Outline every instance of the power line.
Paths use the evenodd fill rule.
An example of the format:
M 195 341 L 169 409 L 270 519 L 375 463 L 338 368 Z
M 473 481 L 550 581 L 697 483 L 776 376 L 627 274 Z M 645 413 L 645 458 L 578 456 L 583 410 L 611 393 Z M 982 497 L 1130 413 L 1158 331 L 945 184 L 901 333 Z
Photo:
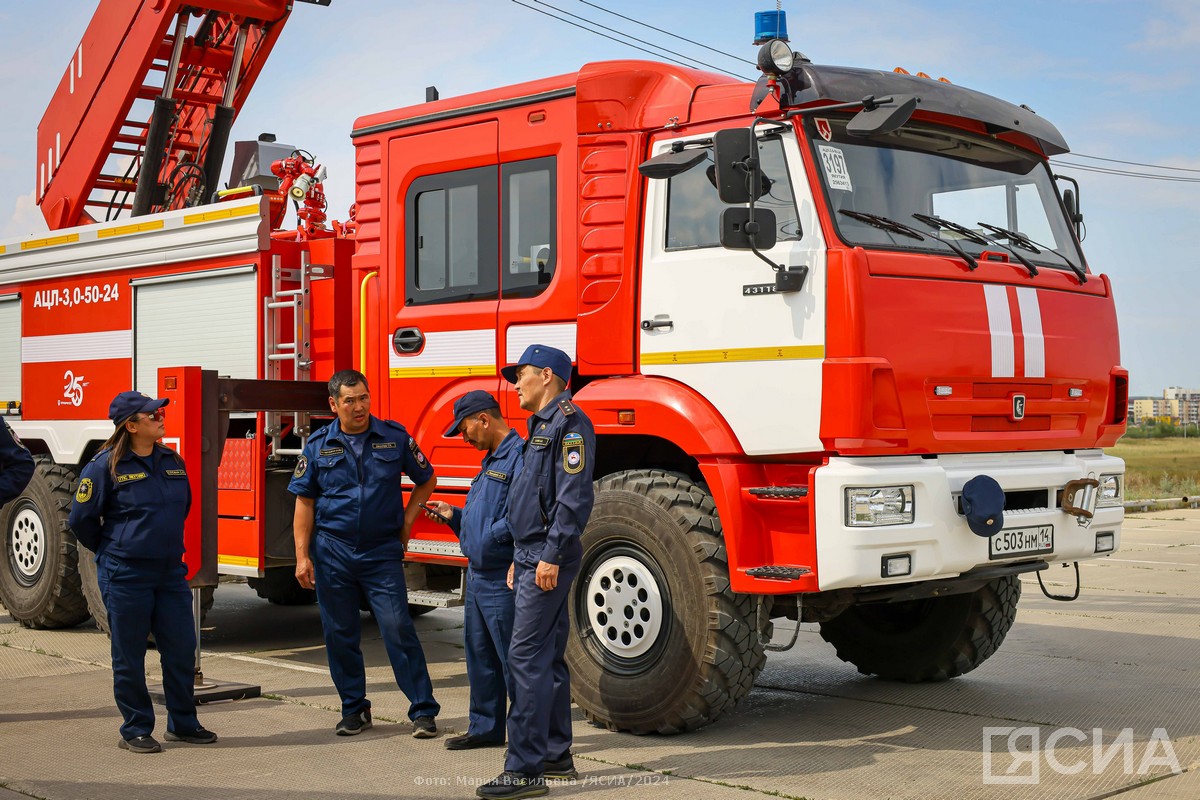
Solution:
M 639 38 L 632 35 L 615 29 L 593 20 L 582 17 L 555 6 L 542 0 L 533 0 L 534 3 L 549 8 L 558 13 L 597 27 L 609 32 L 656 49 L 661 53 L 668 53 L 674 56 L 686 59 L 690 57 L 686 55 L 669 49 L 651 42 Z M 693 63 L 676 62 L 688 66 L 694 66 L 694 64 L 699 64 L 714 70 L 718 71 L 735 78 L 744 79 L 744 77 L 731 72 L 711 64 L 692 58 Z M 561 17 L 553 17 L 571 25 L 570 21 Z M 605 35 L 596 30 L 591 31 L 600 35 Z M 641 48 L 637 48 L 646 52 L 650 52 Z M 520 5 L 526 5 L 523 3 L 517 3 Z M 606 36 L 611 39 L 614 37 Z M 627 41 L 622 43 L 629 44 Z M 632 47 L 636 45 L 628 45 Z
M 1109 158 L 1087 155 L 1073 152 L 1071 155 L 1076 157 L 1107 162 L 1137 166 L 1141 166 L 1156 169 L 1186 172 L 1200 173 L 1200 169 L 1139 162 L 1121 160 Z
M 587 0 L 578 0 L 583 4 L 628 21 L 655 31 L 678 39 L 745 64 L 753 66 L 753 62 L 749 60 L 689 39 L 673 32 L 658 28 L 631 17 L 626 16 L 602 7 Z
M 1051 158 L 1050 163 L 1055 166 L 1101 174 L 1150 180 L 1190 183 L 1200 183 L 1200 178 L 1194 178 L 1178 176 L 1160 175 L 1137 171 L 1112 169 L 1080 164 Z

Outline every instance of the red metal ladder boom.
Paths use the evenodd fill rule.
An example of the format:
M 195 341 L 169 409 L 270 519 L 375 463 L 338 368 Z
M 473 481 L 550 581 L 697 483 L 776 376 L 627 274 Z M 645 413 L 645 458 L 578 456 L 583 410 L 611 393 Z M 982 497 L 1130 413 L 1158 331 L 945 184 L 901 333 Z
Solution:
M 256 80 L 290 12 L 291 0 L 102 0 L 38 127 L 36 199 L 51 230 L 127 215 L 175 209 L 206 201 L 215 189 L 230 127 Z

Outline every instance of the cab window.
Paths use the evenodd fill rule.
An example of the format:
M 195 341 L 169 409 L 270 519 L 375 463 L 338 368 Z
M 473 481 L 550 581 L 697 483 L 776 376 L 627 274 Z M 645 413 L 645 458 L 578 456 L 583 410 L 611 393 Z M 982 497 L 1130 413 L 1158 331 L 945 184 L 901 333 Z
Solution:
M 425 177 L 415 180 L 409 189 L 406 205 L 406 303 L 410 305 L 496 298 L 497 294 L 498 214 L 496 167 L 486 167 Z
M 534 296 L 544 291 L 554 274 L 557 263 L 555 173 L 553 157 L 504 164 L 501 168 L 502 180 L 502 208 L 501 237 L 504 257 L 502 263 L 501 293 L 504 298 Z

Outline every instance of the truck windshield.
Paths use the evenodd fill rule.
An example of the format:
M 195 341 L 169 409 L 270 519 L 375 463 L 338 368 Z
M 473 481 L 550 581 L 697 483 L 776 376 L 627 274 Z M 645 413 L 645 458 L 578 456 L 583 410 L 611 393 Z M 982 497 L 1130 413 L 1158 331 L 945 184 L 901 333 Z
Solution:
M 897 220 L 928 234 L 931 229 L 912 214 L 933 215 L 1012 246 L 1018 244 L 994 233 L 996 228 L 1006 229 L 1041 247 L 1022 247 L 1021 254 L 1035 264 L 1055 269 L 1071 269 L 1066 262 L 1082 263 L 1082 257 L 1064 214 L 1048 169 L 1037 156 L 1005 143 L 960 131 L 911 124 L 892 134 L 865 139 L 846 134 L 847 118 L 809 118 L 806 122 L 816 164 L 833 218 L 842 239 L 848 244 L 943 253 L 946 248 L 928 240 L 919 240 L 864 221 L 862 212 Z M 952 239 L 974 257 L 984 250 L 1001 250 L 963 232 L 948 230 L 941 233 L 943 239 Z

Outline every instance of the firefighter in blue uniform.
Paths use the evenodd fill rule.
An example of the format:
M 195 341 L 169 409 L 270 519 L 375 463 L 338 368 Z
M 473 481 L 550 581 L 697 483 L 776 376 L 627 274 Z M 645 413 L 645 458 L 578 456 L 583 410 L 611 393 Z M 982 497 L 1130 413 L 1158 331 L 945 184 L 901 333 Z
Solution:
M 185 578 L 183 526 L 191 504 L 189 481 L 181 459 L 174 451 L 158 443 L 164 432 L 164 411 L 169 399 L 154 399 L 134 391 L 121 392 L 110 404 L 109 415 L 117 429 L 81 473 L 68 522 L 78 541 L 96 554 L 97 575 L 109 622 L 115 699 L 124 719 L 119 746 L 134 753 L 159 753 L 162 747 L 152 736 L 155 718 L 146 683 L 144 664 L 149 634 L 153 634 L 160 657 L 168 716 L 166 740 L 198 744 L 216 743 L 217 736 L 200 725 L 196 715 L 193 687 L 196 644 L 191 592 Z
M 397 684 L 411 702 L 408 713 L 417 739 L 437 736 L 436 717 L 439 712 L 425 658 L 409 611 L 403 566 L 404 552 L 421 503 L 428 499 L 436 487 L 434 469 L 401 424 L 370 415 L 370 393 L 365 376 L 351 369 L 335 373 L 329 381 L 330 406 L 338 418 L 310 437 L 288 487 L 297 498 L 294 520 L 297 580 L 304 588 L 316 588 L 331 676 L 342 701 L 342 718 L 335 728 L 336 735 L 355 735 L 372 726 L 371 707 L 366 695 L 365 668 L 361 648 L 360 598 L 365 598 L 374 613 Z M 406 508 L 401 491 L 402 472 L 416 484 Z
M 572 743 L 570 677 L 564 656 L 569 632 L 568 601 L 570 587 L 579 570 L 582 551 L 580 538 L 595 502 L 592 480 L 596 442 L 592 422 L 573 404 L 567 386 L 571 376 L 571 360 L 563 351 L 543 345 L 530 345 L 516 365 L 503 368 L 502 375 L 515 386 L 522 408 L 531 413 L 522 470 L 510 489 L 508 519 L 514 539 L 514 566 L 515 618 L 509 658 L 514 697 L 507 724 L 509 745 L 503 774 L 475 790 L 480 798 L 522 798 L 547 794 L 546 779 L 577 777 L 570 749 Z
M 0 507 L 19 496 L 31 479 L 34 471 L 34 462 L 32 456 L 12 431 L 7 422 L 0 420 Z
M 454 421 L 444 434 L 448 438 L 459 437 L 479 450 L 488 451 L 461 509 L 444 502 L 431 502 L 430 520 L 449 525 L 459 538 L 461 548 L 468 561 L 464 615 L 465 652 L 470 693 L 468 730 L 465 734 L 445 739 L 445 747 L 452 751 L 504 745 L 510 680 L 507 661 L 514 614 L 513 593 L 506 581 L 513 558 L 513 541 L 506 517 L 509 488 L 519 472 L 523 457 L 523 439 L 505 422 L 496 399 L 486 391 L 474 390 L 461 397 L 454 405 Z

